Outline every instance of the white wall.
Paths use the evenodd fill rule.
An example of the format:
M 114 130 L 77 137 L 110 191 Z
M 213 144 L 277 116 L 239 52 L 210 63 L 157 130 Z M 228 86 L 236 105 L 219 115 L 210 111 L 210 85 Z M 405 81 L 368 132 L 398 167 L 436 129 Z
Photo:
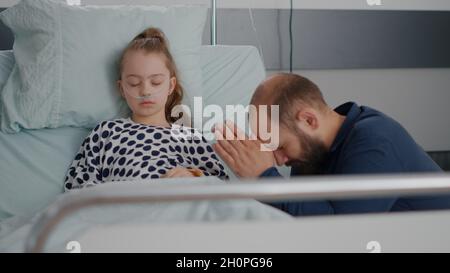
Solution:
M 380 9 L 411 10 L 450 10 L 450 1 L 446 0 L 360 0 L 294 0 L 294 8 L 311 9 Z M 218 8 L 246 8 L 250 7 L 257 8 L 289 8 L 290 0 L 217 0 Z M 210 4 L 210 0 L 80 0 L 84 4 L 152 4 L 159 5 L 182 4 Z M 20 0 L 0 0 L 0 6 L 11 6 Z M 374 3 L 380 1 L 382 5 L 376 5 L 370 6 L 367 2 Z
M 437 9 L 441 10 L 446 9 L 450 9 L 450 4 L 448 0 L 410 0 L 406 1 L 402 0 L 379 0 L 383 4 L 379 6 L 372 6 L 368 5 L 368 2 L 378 2 L 375 0 L 319 0 L 294 0 L 294 8 L 311 9 L 387 9 Z M 290 8 L 290 0 L 217 0 L 217 4 L 219 8 L 246 8 L 250 7 L 257 8 Z M 151 3 L 165 5 L 172 3 L 181 4 L 189 3 L 194 4 L 210 4 L 211 0 L 150 0 L 127 0 L 123 1 L 117 0 L 82 0 L 83 3 L 92 4 L 90 3 L 99 4 L 106 2 L 123 3 L 135 3 L 144 4 Z
M 400 122 L 413 136 L 419 144 L 429 151 L 450 151 L 450 69 L 381 69 L 379 70 L 330 70 L 300 71 L 296 72 L 310 78 L 320 86 L 329 104 L 335 106 L 343 102 L 352 100 L 364 105 L 372 106 L 388 114 Z M 366 0 L 294 0 L 295 8 L 357 9 L 389 8 L 394 9 L 433 9 L 450 10 L 450 0 L 382 0 L 383 6 L 368 7 Z M 217 0 L 219 8 L 240 8 L 244 7 L 263 8 L 289 8 L 289 0 Z M 82 0 L 82 4 L 151 4 L 160 5 L 183 4 L 210 4 L 210 0 Z M 18 2 L 17 0 L 0 0 L 0 6 L 9 6 Z M 274 72 L 269 70 L 268 75 Z
M 328 103 L 332 106 L 337 106 L 346 101 L 354 101 L 360 104 L 370 106 L 384 112 L 400 122 L 426 151 L 450 151 L 450 69 L 368 69 L 366 70 L 336 70 L 294 71 L 296 73 L 307 77 L 319 85 Z M 269 76 L 277 71 L 268 71 Z

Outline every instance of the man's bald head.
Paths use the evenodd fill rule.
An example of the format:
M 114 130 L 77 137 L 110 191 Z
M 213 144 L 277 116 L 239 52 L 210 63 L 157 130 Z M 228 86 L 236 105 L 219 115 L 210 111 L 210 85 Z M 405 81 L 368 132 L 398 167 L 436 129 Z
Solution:
M 283 73 L 279 73 L 268 78 L 259 85 L 254 94 L 251 101 L 251 105 L 259 106 L 260 105 L 279 105 L 280 113 L 280 118 L 284 119 L 287 115 L 291 114 L 291 110 L 293 106 L 298 105 L 296 106 L 311 107 L 320 110 L 326 109 L 327 105 L 318 86 L 308 79 L 299 75 Z
M 327 105 L 318 86 L 308 79 L 299 75 L 283 73 L 279 73 L 269 77 L 258 86 L 251 100 L 251 104 L 260 105 L 279 105 L 279 102 L 287 101 L 291 102 L 295 101 L 312 107 L 322 107 Z

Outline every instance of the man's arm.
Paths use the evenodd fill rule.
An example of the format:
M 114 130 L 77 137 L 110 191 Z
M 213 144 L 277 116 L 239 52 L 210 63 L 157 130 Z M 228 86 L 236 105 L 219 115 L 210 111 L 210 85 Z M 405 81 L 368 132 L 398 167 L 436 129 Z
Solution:
M 261 143 L 258 141 L 236 141 L 219 140 L 214 146 L 216 151 L 233 171 L 240 177 L 249 178 L 260 177 L 262 173 L 266 177 L 279 177 L 281 176 L 275 168 L 273 154 L 269 152 L 264 152 L 259 149 Z M 340 173 L 345 174 L 384 173 L 398 166 L 398 161 L 396 160 L 392 149 L 389 151 L 386 143 L 380 140 L 374 141 L 373 137 L 362 136 L 351 139 L 352 148 L 342 156 Z M 270 203 L 270 205 L 280 209 L 295 216 L 308 215 L 340 214 L 345 213 L 381 212 L 390 211 L 396 199 L 392 198 L 390 199 L 353 200 L 334 202 L 329 201 L 303 202 L 295 200 L 284 202 Z M 220 138 L 225 135 L 223 131 L 217 130 L 216 133 Z
M 282 201 L 276 202 L 265 203 L 271 206 L 284 211 L 292 215 L 297 216 L 304 215 L 333 214 L 335 213 L 331 203 L 327 201 L 306 202 L 290 201 Z M 277 178 L 282 177 L 277 168 L 273 167 L 266 170 L 260 177 L 263 178 Z
M 352 140 L 351 149 L 346 150 L 341 157 L 337 170 L 338 174 L 370 174 L 397 173 L 402 171 L 402 167 L 399 161 L 396 157 L 395 152 L 389 141 L 382 138 L 377 138 L 361 135 L 355 136 Z M 359 213 L 382 212 L 386 212 L 391 210 L 398 198 L 384 198 L 382 199 L 368 199 L 335 201 L 324 201 L 308 202 L 294 201 L 271 203 L 269 205 L 280 209 L 294 216 L 321 215 Z
M 272 167 L 263 172 L 260 176 L 262 178 L 278 177 L 282 177 L 283 176 L 279 173 L 277 168 L 276 167 Z

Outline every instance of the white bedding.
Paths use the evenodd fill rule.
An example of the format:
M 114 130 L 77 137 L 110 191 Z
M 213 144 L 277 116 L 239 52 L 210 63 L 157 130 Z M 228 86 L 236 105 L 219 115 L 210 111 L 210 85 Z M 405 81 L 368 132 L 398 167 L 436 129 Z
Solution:
M 2 164 L 0 164 L 0 222 L 4 219 L 14 216 L 26 216 L 41 210 L 54 200 L 63 190 L 64 177 L 82 141 L 90 131 L 82 128 L 63 127 L 56 129 L 24 130 L 17 134 L 8 134 L 0 132 L 0 153 L 2 157 Z M 203 73 L 204 99 L 204 105 L 217 104 L 224 108 L 226 104 L 248 104 L 255 87 L 265 78 L 265 71 L 257 49 L 249 46 L 203 46 L 200 60 Z M 0 71 L 0 82 L 3 75 L 9 74 L 9 70 L 14 64 L 14 57 L 11 51 L 0 51 L 0 69 L 5 68 L 3 72 Z
M 89 130 L 68 127 L 55 129 L 27 130 L 15 135 L 0 133 L 2 161 L 0 168 L 0 252 L 24 252 L 24 244 L 33 224 L 48 204 L 52 204 L 65 197 L 60 195 L 65 174 L 77 150 Z M 88 228 L 96 225 L 130 223 L 158 223 L 202 221 L 225 221 L 291 219 L 288 215 L 253 200 L 240 200 L 242 201 L 200 202 L 189 202 L 174 204 L 114 206 L 89 209 L 73 216 L 61 225 L 49 242 L 47 250 L 56 252 L 65 251 L 66 240 L 74 240 Z M 247 104 L 255 88 L 265 77 L 264 66 L 256 48 L 245 46 L 203 46 L 201 54 L 201 62 L 203 74 L 204 105 L 217 104 L 223 107 L 227 104 Z M 5 71 L 1 73 L 4 77 L 12 67 L 13 56 L 12 52 L 2 52 Z M 148 184 L 166 183 L 167 181 L 153 181 Z
M 224 201 L 203 201 L 171 203 L 164 203 L 129 205 L 116 205 L 87 208 L 72 215 L 61 223 L 52 234 L 44 251 L 49 252 L 66 252 L 66 246 L 68 242 L 80 239 L 87 230 L 100 226 L 109 226 L 135 224 L 160 224 L 194 222 L 266 221 L 279 220 L 292 220 L 292 217 L 269 206 L 253 200 L 229 200 Z M 0 252 L 25 252 L 25 242 L 31 230 L 32 226 L 38 219 L 42 212 L 32 218 L 22 217 L 14 217 L 0 223 Z M 149 188 L 164 185 L 173 185 L 190 183 L 203 184 L 220 184 L 225 183 L 216 178 L 177 179 L 154 181 L 147 184 Z M 124 185 L 132 187 L 138 186 L 142 187 L 142 183 L 130 182 L 123 182 L 120 186 Z M 107 192 L 116 185 L 103 185 L 100 193 Z M 55 203 L 64 201 L 65 196 L 61 195 Z M 79 192 L 80 197 L 88 192 Z

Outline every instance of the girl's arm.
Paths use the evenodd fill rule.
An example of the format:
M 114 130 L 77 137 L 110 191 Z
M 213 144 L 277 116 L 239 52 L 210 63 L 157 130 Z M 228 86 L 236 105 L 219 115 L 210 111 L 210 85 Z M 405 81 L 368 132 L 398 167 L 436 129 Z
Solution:
M 104 140 L 102 137 L 102 125 L 97 126 L 83 142 L 69 169 L 65 179 L 64 188 L 65 192 L 70 190 L 79 189 L 99 184 L 103 182 L 102 171 L 102 157 L 104 146 Z
M 194 162 L 197 166 L 197 168 L 203 171 L 205 175 L 210 176 L 216 176 L 224 180 L 228 180 L 229 178 L 225 171 L 224 166 L 211 146 L 203 136 L 201 143 L 197 145 L 194 144 L 193 146 L 196 150 L 196 152 L 193 156 Z

